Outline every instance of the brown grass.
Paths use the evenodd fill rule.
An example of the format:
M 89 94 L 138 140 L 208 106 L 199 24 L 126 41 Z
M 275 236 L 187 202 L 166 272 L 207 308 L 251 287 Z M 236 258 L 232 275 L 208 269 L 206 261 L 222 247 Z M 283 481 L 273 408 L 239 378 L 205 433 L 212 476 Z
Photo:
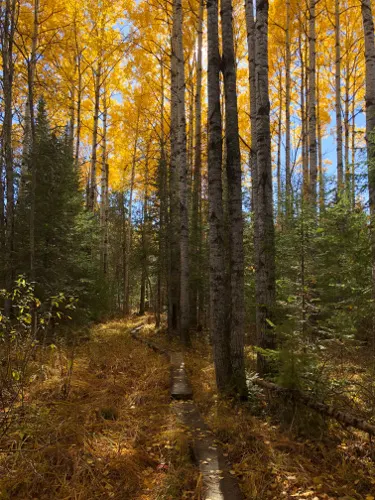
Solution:
M 77 348 L 70 390 L 67 397 L 63 397 L 67 380 L 65 371 L 66 358 L 57 352 L 48 355 L 48 363 L 43 368 L 43 377 L 33 384 L 24 409 L 18 416 L 12 428 L 0 445 L 0 499 L 67 499 L 84 500 L 113 498 L 117 500 L 172 500 L 195 497 L 193 492 L 196 481 L 195 470 L 190 464 L 188 445 L 183 434 L 176 426 L 169 408 L 169 368 L 165 359 L 133 341 L 127 332 L 132 323 L 114 322 L 93 328 L 91 340 Z
M 374 448 L 364 434 L 348 432 L 331 422 L 317 438 L 306 439 L 296 436 L 294 426 L 287 429 L 281 425 L 279 415 L 264 411 L 262 416 L 258 418 L 252 415 L 252 407 L 249 403 L 240 405 L 218 400 L 215 385 L 213 364 L 205 343 L 196 341 L 187 358 L 187 365 L 194 390 L 194 397 L 202 413 L 215 431 L 218 440 L 226 451 L 241 485 L 245 498 L 254 500 L 273 499 L 354 500 L 370 500 L 375 494 L 375 477 Z M 307 416 L 305 408 L 298 408 L 296 418 L 310 422 L 320 418 L 310 412 Z M 273 406 L 280 409 L 280 401 Z M 260 405 L 265 406 L 265 401 L 261 400 Z

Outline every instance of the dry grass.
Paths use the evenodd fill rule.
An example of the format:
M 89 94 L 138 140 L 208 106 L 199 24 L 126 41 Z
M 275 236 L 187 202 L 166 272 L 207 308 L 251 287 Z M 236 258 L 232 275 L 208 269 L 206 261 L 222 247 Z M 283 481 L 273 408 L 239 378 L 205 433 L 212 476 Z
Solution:
M 287 430 L 277 422 L 278 415 L 264 414 L 260 419 L 251 414 L 252 409 L 251 405 L 237 405 L 218 400 L 215 387 L 213 362 L 207 352 L 207 345 L 202 342 L 194 342 L 194 346 L 187 357 L 187 365 L 194 390 L 194 397 L 202 413 L 216 433 L 218 440 L 226 451 L 239 480 L 246 499 L 258 500 L 271 499 L 353 500 L 370 499 L 375 495 L 375 478 L 374 447 L 362 433 L 350 433 L 332 423 L 317 439 L 298 438 L 294 432 L 294 428 Z M 309 417 L 309 421 L 318 417 L 311 414 L 307 415 L 305 409 L 297 409 L 300 419 Z
M 79 347 L 76 353 L 69 394 L 65 398 L 66 382 L 61 356 L 57 352 L 48 356 L 48 364 L 43 367 L 44 378 L 34 383 L 25 406 L 11 430 L 1 443 L 0 468 L 0 499 L 69 499 L 84 500 L 113 498 L 117 500 L 174 500 L 194 497 L 195 470 L 190 463 L 188 446 L 184 435 L 175 425 L 169 406 L 169 368 L 165 359 L 133 341 L 127 333 L 130 323 L 113 322 L 93 329 L 91 339 Z

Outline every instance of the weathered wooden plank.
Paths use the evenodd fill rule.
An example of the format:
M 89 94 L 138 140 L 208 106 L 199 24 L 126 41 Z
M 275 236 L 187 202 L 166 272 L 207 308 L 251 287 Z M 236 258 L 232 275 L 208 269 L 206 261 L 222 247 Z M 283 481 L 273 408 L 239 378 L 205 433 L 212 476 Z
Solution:
M 169 357 L 171 365 L 171 394 L 173 410 L 184 427 L 190 438 L 194 459 L 202 476 L 203 490 L 201 500 L 242 500 L 243 496 L 239 487 L 236 477 L 230 473 L 230 465 L 226 460 L 221 449 L 216 443 L 213 434 L 201 416 L 197 407 L 192 400 L 193 394 L 191 385 L 186 372 L 183 353 L 174 351 L 168 351 L 138 334 L 142 324 L 130 332 L 134 338 L 156 351 Z
M 221 449 L 216 443 L 214 436 L 200 414 L 195 404 L 191 401 L 185 402 L 182 401 L 173 403 L 173 408 L 176 414 L 191 436 L 191 445 L 195 461 L 202 475 L 203 489 L 203 498 L 206 500 L 243 500 L 242 494 L 235 476 L 230 473 L 230 465 L 225 458 Z
M 171 372 L 171 398 L 177 400 L 188 400 L 192 399 L 193 394 L 191 385 L 188 379 L 185 367 L 183 356 L 182 352 L 170 352 Z

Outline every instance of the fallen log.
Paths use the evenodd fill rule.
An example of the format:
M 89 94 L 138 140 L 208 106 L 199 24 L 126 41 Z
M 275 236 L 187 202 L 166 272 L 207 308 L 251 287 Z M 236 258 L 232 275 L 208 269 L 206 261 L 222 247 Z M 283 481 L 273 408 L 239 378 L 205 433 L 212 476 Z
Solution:
M 169 359 L 171 353 L 157 344 L 143 337 L 137 333 L 140 330 L 145 326 L 142 324 L 129 332 L 132 337 L 136 340 L 146 345 L 153 350 L 168 357 Z
M 372 436 L 375 436 L 375 426 L 364 420 L 349 413 L 339 410 L 333 406 L 325 403 L 316 401 L 313 397 L 297 389 L 290 389 L 281 387 L 271 382 L 256 377 L 252 382 L 263 388 L 281 395 L 285 397 L 290 397 L 299 402 L 323 415 L 334 419 L 347 427 L 352 427 L 367 433 Z

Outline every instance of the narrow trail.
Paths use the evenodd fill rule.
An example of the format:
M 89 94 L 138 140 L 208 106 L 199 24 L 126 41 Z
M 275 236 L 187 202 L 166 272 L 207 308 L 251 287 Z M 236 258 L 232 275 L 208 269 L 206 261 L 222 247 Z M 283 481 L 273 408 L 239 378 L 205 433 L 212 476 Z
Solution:
M 244 500 L 236 478 L 231 473 L 231 468 L 222 450 L 218 445 L 212 432 L 202 417 L 194 401 L 192 388 L 186 372 L 183 353 L 179 351 L 167 350 L 155 343 L 143 337 L 139 333 L 145 325 L 139 325 L 130 332 L 132 337 L 160 354 L 167 356 L 171 365 L 171 387 L 170 392 L 172 401 L 171 407 L 186 430 L 195 461 L 199 469 L 204 493 L 201 500 Z

